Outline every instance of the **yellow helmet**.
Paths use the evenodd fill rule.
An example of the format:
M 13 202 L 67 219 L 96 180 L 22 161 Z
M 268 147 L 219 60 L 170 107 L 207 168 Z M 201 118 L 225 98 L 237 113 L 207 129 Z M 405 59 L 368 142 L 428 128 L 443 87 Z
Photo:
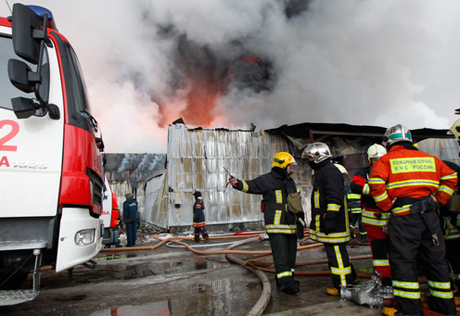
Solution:
M 276 154 L 273 159 L 272 167 L 278 167 L 283 169 L 287 167 L 289 164 L 293 164 L 296 165 L 296 162 L 293 156 L 290 154 L 286 152 L 280 152 Z

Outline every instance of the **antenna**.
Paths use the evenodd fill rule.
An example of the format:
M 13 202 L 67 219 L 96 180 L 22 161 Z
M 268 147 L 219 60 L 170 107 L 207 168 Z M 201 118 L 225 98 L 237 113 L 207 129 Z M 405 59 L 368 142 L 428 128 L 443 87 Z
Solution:
M 7 0 L 5 0 L 5 1 L 7 5 L 9 10 L 10 10 L 10 11 L 12 15 L 12 10 Z

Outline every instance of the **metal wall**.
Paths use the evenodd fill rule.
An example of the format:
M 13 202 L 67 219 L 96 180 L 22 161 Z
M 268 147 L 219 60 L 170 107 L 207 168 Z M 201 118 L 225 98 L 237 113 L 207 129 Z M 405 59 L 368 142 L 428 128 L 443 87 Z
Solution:
M 201 192 L 204 200 L 206 220 L 207 225 L 247 223 L 252 222 L 263 222 L 263 215 L 260 210 L 261 196 L 243 193 L 233 189 L 230 185 L 226 186 L 228 177 L 224 167 L 236 177 L 242 179 L 249 180 L 270 171 L 272 159 L 275 153 L 281 151 L 290 151 L 289 142 L 282 136 L 269 134 L 264 132 L 238 131 L 223 129 L 189 129 L 183 124 L 169 126 L 167 162 L 167 171 L 163 185 L 163 191 L 158 195 L 154 206 L 148 205 L 153 210 L 147 221 L 166 228 L 192 225 L 193 209 L 194 200 L 193 193 L 197 190 Z M 146 198 L 149 194 L 149 184 L 147 182 Z

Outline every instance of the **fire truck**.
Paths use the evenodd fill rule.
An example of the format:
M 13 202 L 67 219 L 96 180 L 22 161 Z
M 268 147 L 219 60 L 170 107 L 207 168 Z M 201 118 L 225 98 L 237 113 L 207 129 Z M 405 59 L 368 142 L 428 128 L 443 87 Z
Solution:
M 51 12 L 43 7 L 14 4 L 11 17 L 0 19 L 0 215 L 0 305 L 13 305 L 34 299 L 40 290 L 40 267 L 49 266 L 60 272 L 88 262 L 101 250 L 104 227 L 101 219 L 103 188 L 102 152 L 104 147 L 98 123 L 91 113 L 82 73 L 77 56 L 67 39 L 58 32 Z M 30 272 L 34 283 L 31 289 L 20 289 Z
M 104 231 L 102 243 L 105 247 L 109 248 L 113 245 L 115 246 L 119 246 L 120 237 L 119 232 L 119 222 L 120 213 L 118 208 L 117 195 L 113 192 L 108 180 L 105 176 L 105 189 L 103 199 L 103 206 L 102 213 L 100 217 L 103 221 L 104 227 Z

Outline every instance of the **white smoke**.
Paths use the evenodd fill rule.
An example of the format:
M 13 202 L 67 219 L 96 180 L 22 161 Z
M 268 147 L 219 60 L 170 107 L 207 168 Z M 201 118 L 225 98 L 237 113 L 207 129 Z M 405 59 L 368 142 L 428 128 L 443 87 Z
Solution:
M 253 122 L 259 130 L 306 122 L 336 122 L 363 125 L 377 125 L 385 127 L 400 123 L 410 128 L 449 128 L 454 119 L 454 109 L 460 106 L 460 65 L 459 42 L 455 37 L 460 21 L 460 8 L 455 0 L 424 1 L 420 0 L 372 0 L 310 1 L 307 9 L 288 19 L 285 12 L 286 5 L 300 0 L 157 0 L 133 1 L 109 0 L 64 2 L 57 0 L 43 0 L 36 4 L 49 8 L 54 14 L 58 28 L 70 41 L 78 54 L 86 79 L 94 114 L 101 125 L 107 152 L 166 152 L 167 128 L 159 122 L 172 123 L 187 105 L 184 97 L 189 89 L 183 75 L 184 67 L 200 69 L 211 64 L 215 70 L 248 52 L 269 61 L 274 75 L 269 90 L 259 91 L 231 88 L 219 99 L 212 113 L 215 118 L 214 126 L 223 124 L 229 128 L 248 128 Z M 182 39 L 186 43 L 181 52 L 183 65 L 177 63 L 178 45 Z M 9 15 L 7 6 L 0 6 L 2 15 Z

